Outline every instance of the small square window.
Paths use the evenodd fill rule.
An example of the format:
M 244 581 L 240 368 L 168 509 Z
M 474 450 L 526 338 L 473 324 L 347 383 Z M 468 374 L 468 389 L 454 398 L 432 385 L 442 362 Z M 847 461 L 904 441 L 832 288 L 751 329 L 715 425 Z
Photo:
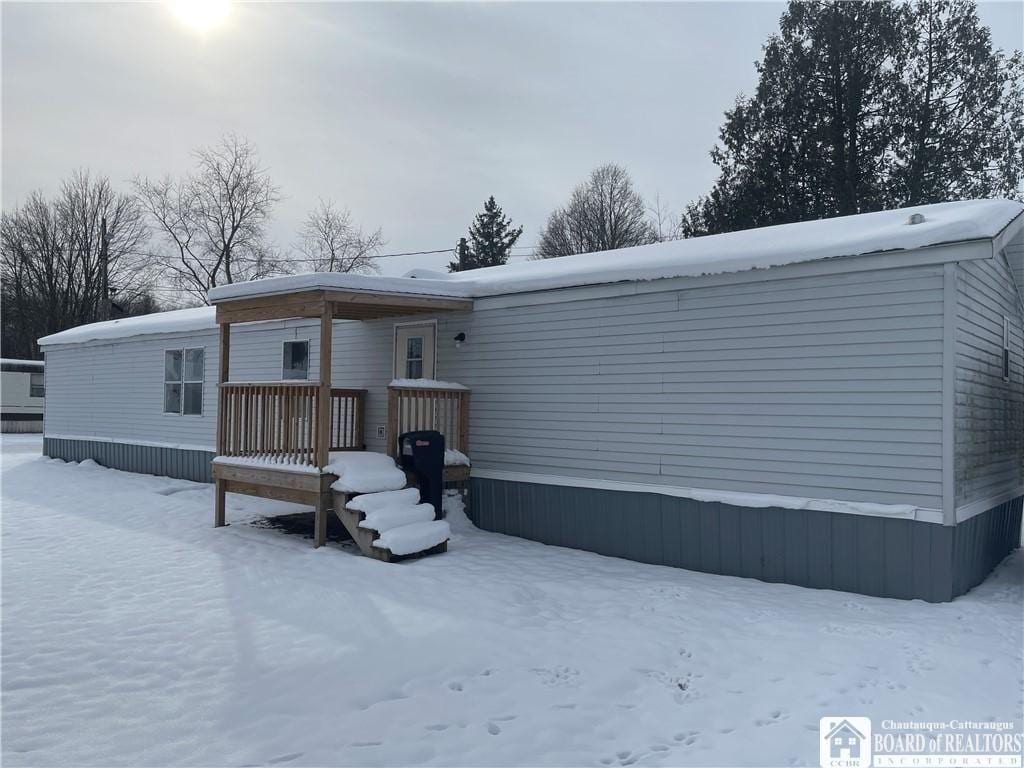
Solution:
M 35 398 L 43 398 L 45 393 L 44 384 L 44 373 L 30 373 L 30 397 Z
M 304 380 L 308 378 L 309 341 L 285 341 L 283 347 L 283 358 L 282 379 L 289 380 Z

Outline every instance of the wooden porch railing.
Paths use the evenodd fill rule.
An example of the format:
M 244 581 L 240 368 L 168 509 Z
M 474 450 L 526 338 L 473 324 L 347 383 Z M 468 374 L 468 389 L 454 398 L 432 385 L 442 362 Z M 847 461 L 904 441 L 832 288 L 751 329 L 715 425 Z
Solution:
M 267 383 L 228 383 L 220 385 L 218 407 L 218 456 L 251 458 L 278 464 L 318 466 L 316 454 L 319 436 L 318 401 L 319 385 L 315 383 L 271 382 Z M 330 440 L 330 450 L 361 450 L 363 446 L 363 422 L 365 390 L 331 388 Z
M 388 386 L 387 435 L 387 452 L 395 458 L 398 454 L 398 437 L 405 432 L 417 430 L 437 430 L 445 436 L 445 448 L 458 450 L 468 455 L 470 391 L 466 388 L 450 389 L 407 386 Z
M 365 450 L 364 431 L 364 413 L 366 389 L 353 389 L 331 388 L 332 405 L 330 451 Z

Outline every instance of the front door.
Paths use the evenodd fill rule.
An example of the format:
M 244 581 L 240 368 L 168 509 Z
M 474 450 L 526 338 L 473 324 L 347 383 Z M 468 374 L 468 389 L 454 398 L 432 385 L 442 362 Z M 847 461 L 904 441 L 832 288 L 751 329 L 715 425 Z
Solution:
M 435 375 L 435 348 L 436 324 L 427 324 L 395 326 L 394 368 L 393 375 L 395 379 L 432 379 Z

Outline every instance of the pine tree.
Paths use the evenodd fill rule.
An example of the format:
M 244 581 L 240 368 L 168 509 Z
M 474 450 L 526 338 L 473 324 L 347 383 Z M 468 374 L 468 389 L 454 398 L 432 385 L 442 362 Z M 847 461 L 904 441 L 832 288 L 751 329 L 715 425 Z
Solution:
M 511 250 L 523 232 L 523 227 L 513 227 L 510 219 L 504 215 L 502 208 L 496 202 L 494 196 L 490 196 L 484 205 L 483 211 L 477 215 L 469 231 L 469 244 L 468 253 L 461 266 L 457 260 L 449 263 L 449 271 L 454 272 L 506 264 Z
M 989 31 L 980 24 L 971 0 L 919 0 L 915 6 L 882 2 L 791 2 L 780 21 L 780 31 L 764 45 L 756 95 L 740 99 L 727 114 L 712 156 L 721 173 L 710 194 L 689 205 L 682 216 L 682 234 L 690 236 L 877 210 L 940 200 L 994 195 L 1020 196 L 1024 144 L 1021 55 L 993 51 Z
M 902 130 L 894 176 L 899 197 L 909 205 L 961 198 L 1020 195 L 1024 138 L 1024 70 L 1020 51 L 1008 57 L 993 51 L 990 31 L 979 22 L 975 4 L 968 0 L 920 1 L 910 10 L 911 22 L 906 41 L 906 61 L 900 98 Z

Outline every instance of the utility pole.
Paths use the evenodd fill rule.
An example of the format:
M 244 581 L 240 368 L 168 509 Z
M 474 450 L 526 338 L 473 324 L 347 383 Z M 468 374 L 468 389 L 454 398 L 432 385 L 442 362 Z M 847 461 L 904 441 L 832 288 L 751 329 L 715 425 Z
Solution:
M 458 258 L 459 270 L 460 272 L 465 270 L 466 257 L 468 256 L 468 247 L 466 237 L 460 237 L 458 245 Z
M 109 291 L 108 256 L 108 243 L 107 222 L 105 217 L 101 217 L 101 238 L 99 260 L 100 271 L 101 305 L 99 309 L 99 320 L 109 320 L 111 307 Z

